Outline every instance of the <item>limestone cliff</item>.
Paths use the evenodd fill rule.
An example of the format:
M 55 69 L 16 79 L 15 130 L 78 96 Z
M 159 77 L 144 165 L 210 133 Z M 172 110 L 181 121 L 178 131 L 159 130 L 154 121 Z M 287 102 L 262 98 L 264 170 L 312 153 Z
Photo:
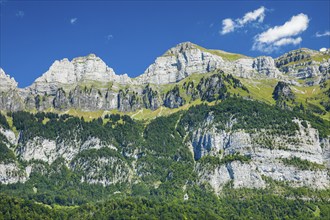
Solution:
M 130 83 L 131 79 L 126 75 L 116 75 L 112 68 L 108 67 L 101 59 L 94 54 L 89 54 L 88 56 L 75 58 L 71 61 L 65 58 L 59 61 L 55 61 L 47 72 L 46 72 L 40 77 L 28 88 L 32 94 L 39 94 L 43 95 L 46 94 L 50 95 L 54 95 L 59 88 L 71 87 L 84 82 L 93 82 L 95 81 L 101 84 L 106 84 L 110 82 L 115 82 L 119 83 L 124 84 Z
M 208 50 L 189 42 L 185 42 L 177 45 L 169 50 L 162 56 L 157 58 L 153 64 L 151 64 L 143 74 L 136 78 L 137 83 L 142 83 L 165 84 L 177 82 L 194 73 L 204 73 L 211 72 L 217 69 L 221 69 L 236 76 L 247 78 L 256 77 L 279 78 L 282 76 L 281 72 L 276 68 L 274 60 L 270 57 L 258 57 L 254 59 L 221 51 L 213 50 Z
M 218 98 L 207 98 L 208 95 L 214 97 L 215 93 L 220 94 L 221 81 L 215 84 L 215 78 L 204 81 L 210 85 L 200 86 L 194 88 L 190 87 L 185 95 L 192 98 L 184 98 L 172 89 L 168 90 L 171 84 L 178 83 L 192 75 L 205 75 L 222 71 L 235 77 L 257 80 L 274 80 L 301 86 L 307 85 L 324 84 L 330 78 L 329 51 L 319 52 L 307 49 L 292 51 L 276 59 L 266 56 L 253 58 L 238 54 L 230 53 L 218 50 L 209 50 L 189 42 L 184 42 L 170 49 L 163 55 L 157 58 L 154 63 L 150 65 L 144 73 L 135 78 L 131 78 L 126 75 L 117 75 L 112 68 L 108 67 L 100 58 L 93 54 L 87 56 L 75 58 L 71 60 L 65 59 L 54 62 L 50 68 L 29 87 L 22 89 L 18 88 L 15 80 L 7 75 L 0 68 L 0 110 L 10 111 L 27 110 L 33 110 L 42 111 L 52 109 L 63 111 L 71 108 L 86 111 L 108 110 L 135 111 L 142 108 L 146 108 L 154 110 L 162 106 L 173 108 L 179 107 L 191 100 L 199 99 L 211 101 Z M 181 87 L 178 91 L 182 93 Z
M 330 50 L 326 50 L 325 52 L 321 52 L 312 50 L 306 48 L 302 48 L 297 50 L 291 51 L 275 59 L 276 66 L 279 70 L 285 74 L 293 77 L 297 79 L 301 79 L 306 80 L 309 85 L 319 84 L 330 78 Z
M 20 95 L 19 89 L 17 87 L 18 83 L 15 80 L 15 79 L 6 74 L 2 68 L 0 68 L 0 110 L 11 111 L 15 111 L 23 109 L 24 107 L 22 99 Z
M 156 118 L 147 123 L 134 121 L 129 116 L 111 115 L 106 122 L 100 119 L 89 122 L 67 115 L 61 116 L 50 114 L 13 113 L 12 120 L 19 132 L 14 133 L 10 126 L 4 122 L 4 116 L 1 115 L 0 134 L 0 145 L 2 153 L 0 163 L 0 182 L 6 184 L 29 181 L 33 173 L 48 176 L 57 167 L 65 167 L 86 183 L 107 186 L 118 184 L 130 184 L 142 180 L 151 185 L 158 181 L 165 182 L 172 179 L 176 175 L 188 172 L 194 177 L 194 184 L 204 185 L 208 184 L 216 193 L 220 193 L 223 187 L 231 183 L 234 188 L 265 188 L 273 181 L 282 182 L 293 187 L 308 187 L 316 189 L 328 189 L 330 185 L 329 169 L 330 145 L 327 124 L 306 115 L 302 119 L 300 114 L 259 103 L 237 98 L 223 100 L 220 104 L 212 106 L 202 105 L 165 117 Z M 168 99 L 168 105 L 180 105 L 179 99 Z M 226 80 L 220 77 L 213 82 L 223 82 Z M 183 178 L 184 182 L 191 181 Z M 179 170 L 174 169 L 178 166 Z

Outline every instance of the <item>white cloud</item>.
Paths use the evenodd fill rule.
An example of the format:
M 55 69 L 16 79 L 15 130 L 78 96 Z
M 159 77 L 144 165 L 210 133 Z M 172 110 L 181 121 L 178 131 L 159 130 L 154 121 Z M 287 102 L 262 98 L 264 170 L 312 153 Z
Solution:
M 301 13 L 301 14 L 294 16 L 282 26 L 276 26 L 267 30 L 259 35 L 258 40 L 259 41 L 263 43 L 271 43 L 285 37 L 294 36 L 295 36 L 301 33 L 307 29 L 308 27 L 309 20 L 307 15 Z
M 19 11 L 17 12 L 16 12 L 15 16 L 16 14 L 16 18 L 17 17 L 23 18 L 25 14 L 24 11 Z
M 251 12 L 246 13 L 242 19 L 238 19 L 238 23 L 242 25 L 247 24 L 245 23 L 251 22 L 257 20 L 259 21 L 257 22 L 263 22 L 265 15 L 265 7 L 261 7 Z
M 225 18 L 222 22 L 223 26 L 221 33 L 223 35 L 231 32 L 234 31 L 235 25 L 234 21 L 232 19 L 228 18 L 226 20 Z
M 78 19 L 79 18 L 72 18 L 71 17 L 70 22 L 72 25 L 76 23 Z
M 108 34 L 106 37 L 107 40 L 110 40 L 114 38 L 115 37 L 111 34 Z
M 269 53 L 273 52 L 275 50 L 279 49 L 279 47 L 291 44 L 296 45 L 302 42 L 302 37 L 292 38 L 298 35 L 305 31 L 308 27 L 309 19 L 307 15 L 301 13 L 295 16 L 292 16 L 290 20 L 284 23 L 283 25 L 270 28 L 266 31 L 254 37 L 254 44 L 252 48 L 253 50 L 257 50 Z
M 296 37 L 298 38 L 283 38 L 275 42 L 274 45 L 279 47 L 282 46 L 288 45 L 291 44 L 296 45 L 300 43 L 301 43 L 302 39 L 301 37 Z
M 254 11 L 248 12 L 241 18 L 238 18 L 234 20 L 230 18 L 227 18 L 221 21 L 223 26 L 221 31 L 219 33 L 223 35 L 234 31 L 235 29 L 244 27 L 247 24 L 256 21 L 260 23 L 263 22 L 265 16 L 265 12 L 266 8 L 262 6 Z
M 322 33 L 317 32 L 315 35 L 317 37 L 321 37 L 330 36 L 330 31 L 324 31 L 326 32 Z

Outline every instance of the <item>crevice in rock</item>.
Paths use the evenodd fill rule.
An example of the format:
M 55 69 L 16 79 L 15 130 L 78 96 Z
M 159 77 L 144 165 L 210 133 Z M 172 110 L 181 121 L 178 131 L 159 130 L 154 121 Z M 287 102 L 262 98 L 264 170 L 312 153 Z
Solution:
M 230 179 L 234 180 L 232 179 L 234 179 L 234 173 L 233 169 L 231 165 L 231 163 L 227 163 L 226 166 L 228 173 L 230 177 Z

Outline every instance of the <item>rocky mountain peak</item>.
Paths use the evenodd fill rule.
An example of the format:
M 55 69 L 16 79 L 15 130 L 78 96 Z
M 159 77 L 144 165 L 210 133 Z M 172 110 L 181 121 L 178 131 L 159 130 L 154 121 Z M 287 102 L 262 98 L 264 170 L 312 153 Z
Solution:
M 94 54 L 90 54 L 82 57 L 77 57 L 70 61 L 66 58 L 59 61 L 57 60 L 54 62 L 47 72 L 46 72 L 33 83 L 30 87 L 35 93 L 48 94 L 55 94 L 57 89 L 65 85 L 72 85 L 77 84 L 82 82 L 93 81 L 98 81 L 104 83 L 111 82 L 109 81 L 119 82 L 123 84 L 129 83 L 131 82 L 130 78 L 126 75 L 116 75 L 113 69 L 107 66 L 103 60 Z
M 145 95 L 143 105 L 148 106 L 160 106 L 159 102 L 160 98 L 151 91 L 142 92 L 144 87 L 149 84 L 166 84 L 175 83 L 193 74 L 202 74 L 220 71 L 238 77 L 249 79 L 276 79 L 297 85 L 296 79 L 304 79 L 311 84 L 320 84 L 330 77 L 330 56 L 327 51 L 321 52 L 303 48 L 298 50 L 292 51 L 276 59 L 268 56 L 262 56 L 254 58 L 238 54 L 204 48 L 190 42 L 185 42 L 177 45 L 167 51 L 164 55 L 159 57 L 148 67 L 144 73 L 133 80 L 127 75 L 116 75 L 113 69 L 108 66 L 101 58 L 94 54 L 78 57 L 71 60 L 65 58 L 54 62 L 47 71 L 30 86 L 24 89 L 17 89 L 10 99 L 2 104 L 2 109 L 18 109 L 24 106 L 28 109 L 35 108 L 41 110 L 53 105 L 63 110 L 69 106 L 82 108 L 86 110 L 95 110 L 100 108 L 109 109 L 119 109 L 127 111 L 133 109 L 124 107 L 132 104 L 139 95 Z M 7 91 L 11 88 L 17 88 L 17 83 L 0 69 L 0 91 Z M 176 100 L 178 106 L 183 105 L 181 101 L 176 99 L 180 94 L 174 93 L 167 96 L 169 101 L 164 103 L 169 106 L 176 106 L 171 101 Z M 131 94 L 119 93 L 123 88 L 131 90 Z M 82 92 L 81 88 L 86 88 Z M 15 104 L 23 103 L 19 106 Z
M 279 63 L 284 64 L 282 63 L 288 64 L 284 62 L 286 61 L 291 62 L 303 62 L 314 61 L 319 62 L 328 61 L 329 58 L 330 60 L 330 54 L 327 50 L 322 52 L 306 48 L 301 48 L 299 49 L 290 51 L 286 53 L 275 59 L 276 63 Z
M 11 77 L 5 73 L 3 69 L 1 67 L 0 70 L 0 91 L 8 91 L 8 90 L 16 88 L 18 84 L 13 77 Z
M 115 73 L 112 68 L 108 67 L 102 59 L 98 57 L 94 54 L 88 54 L 90 55 L 75 58 L 70 61 L 66 58 L 59 61 L 57 60 L 52 64 L 49 70 L 36 80 L 36 82 L 57 82 L 66 84 L 73 83 L 77 82 L 84 79 L 96 80 L 100 78 L 102 79 L 108 76 L 113 76 Z
M 173 83 L 177 82 L 194 73 L 204 73 L 213 71 L 220 68 L 224 64 L 224 60 L 221 57 L 203 50 L 196 45 L 190 42 L 185 42 L 179 44 L 165 52 L 163 56 L 158 57 L 153 64 L 151 64 L 143 74 L 136 78 L 138 83 L 145 84 L 149 83 L 156 84 L 164 84 Z
M 182 53 L 189 50 L 194 49 L 198 49 L 198 47 L 194 44 L 190 42 L 185 42 L 181 43 L 170 49 L 165 53 L 165 55 L 168 54 L 168 55 Z
M 245 78 L 259 77 L 276 78 L 282 78 L 282 73 L 278 70 L 272 57 L 263 56 L 255 58 L 251 58 L 240 54 L 229 53 L 221 50 L 212 50 L 206 49 L 190 42 L 185 42 L 179 44 L 165 52 L 163 56 L 157 58 L 154 63 L 150 65 L 144 73 L 137 78 L 137 82 L 144 84 L 150 83 L 157 84 L 165 84 L 177 82 L 194 73 L 199 73 L 201 74 L 214 71 L 215 70 L 220 69 L 233 75 Z
M 298 79 L 307 80 L 307 85 L 319 84 L 325 81 L 330 78 L 330 54 L 326 52 L 322 52 L 305 48 L 300 49 L 291 51 L 275 59 L 276 66 L 279 70 L 285 74 Z
M 290 51 L 284 54 L 277 58 L 276 59 L 277 61 L 290 58 L 296 59 L 295 61 L 301 60 L 303 59 L 310 58 L 310 57 L 313 53 L 318 52 L 305 48 L 301 48 L 299 49 Z

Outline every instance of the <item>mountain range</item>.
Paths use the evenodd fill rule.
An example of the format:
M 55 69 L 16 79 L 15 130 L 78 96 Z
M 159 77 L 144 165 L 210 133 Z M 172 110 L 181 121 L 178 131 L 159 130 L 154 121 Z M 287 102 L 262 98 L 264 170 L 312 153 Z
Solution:
M 258 83 L 263 80 L 276 81 L 281 81 L 296 87 L 293 92 L 300 92 L 301 88 L 320 85 L 329 79 L 329 65 L 330 54 L 329 50 L 321 52 L 303 48 L 289 52 L 275 59 L 265 56 L 253 58 L 238 54 L 230 53 L 218 50 L 208 50 L 190 42 L 186 42 L 177 45 L 167 51 L 150 65 L 144 73 L 135 78 L 131 78 L 125 74 L 117 76 L 112 68 L 107 66 L 100 58 L 93 54 L 83 57 L 75 58 L 71 61 L 64 59 L 54 62 L 47 72 L 35 80 L 33 84 L 23 89 L 17 87 L 17 82 L 0 69 L 1 87 L 1 96 L 0 109 L 8 111 L 27 110 L 37 110 L 41 111 L 79 109 L 85 111 L 110 110 L 133 111 L 143 108 L 154 110 L 162 106 L 171 108 L 189 101 L 184 99 L 181 103 L 171 104 L 176 102 L 177 97 L 171 93 L 167 94 L 170 86 L 197 75 L 205 75 L 217 71 L 222 71 L 233 76 Z
M 13 212 L 18 204 L 32 216 L 41 218 L 42 214 L 50 212 L 51 218 L 73 218 L 88 219 L 123 216 L 133 210 L 138 213 L 129 217 L 196 219 L 263 218 L 266 211 L 269 218 L 326 218 L 329 212 L 330 168 L 330 50 L 321 52 L 304 48 L 289 52 L 275 59 L 265 56 L 253 58 L 223 51 L 206 49 L 186 41 L 168 50 L 135 79 L 125 75 L 118 75 L 99 58 L 93 54 L 68 60 L 55 61 L 48 71 L 26 88 L 18 88 L 16 81 L 0 69 L 0 194 L 3 198 L 0 208 Z M 144 210 L 153 210 L 151 216 L 145 216 Z M 271 208 L 265 204 L 275 204 Z M 255 207 L 252 213 L 249 207 Z

